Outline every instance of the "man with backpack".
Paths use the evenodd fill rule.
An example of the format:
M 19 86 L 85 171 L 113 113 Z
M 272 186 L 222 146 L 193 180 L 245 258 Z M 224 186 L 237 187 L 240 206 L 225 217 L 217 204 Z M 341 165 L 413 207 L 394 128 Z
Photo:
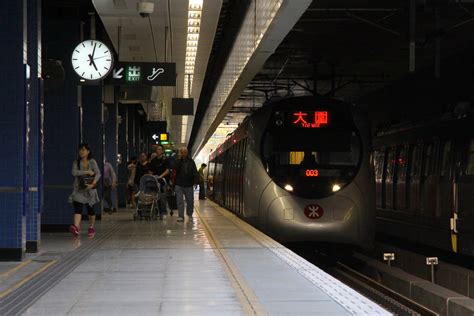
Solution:
M 179 148 L 179 157 L 176 161 L 175 166 L 176 177 L 175 182 L 175 188 L 179 218 L 178 218 L 177 222 L 184 222 L 184 203 L 183 196 L 186 201 L 186 213 L 190 222 L 192 219 L 194 204 L 194 193 L 193 186 L 198 183 L 198 178 L 199 178 L 195 162 L 192 158 L 188 157 L 188 151 L 186 147 Z

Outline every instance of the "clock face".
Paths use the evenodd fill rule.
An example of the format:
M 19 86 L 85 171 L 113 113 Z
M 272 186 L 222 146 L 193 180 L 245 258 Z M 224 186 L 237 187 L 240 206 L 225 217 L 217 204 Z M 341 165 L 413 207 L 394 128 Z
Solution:
M 79 44 L 74 50 L 72 54 L 72 66 L 76 73 L 82 78 L 88 80 L 99 80 L 107 76 L 113 66 L 113 57 L 109 48 L 102 42 L 95 40 L 86 40 Z

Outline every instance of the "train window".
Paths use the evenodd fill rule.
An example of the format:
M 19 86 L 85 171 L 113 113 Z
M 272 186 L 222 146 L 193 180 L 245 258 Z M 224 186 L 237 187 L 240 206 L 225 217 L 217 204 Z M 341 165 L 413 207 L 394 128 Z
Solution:
M 411 155 L 410 168 L 410 176 L 412 177 L 416 177 L 420 175 L 421 154 L 421 144 L 417 144 L 412 147 Z
M 374 165 L 375 177 L 377 182 L 382 182 L 384 162 L 385 152 L 384 150 L 377 150 L 379 151 L 375 151 L 374 158 Z
M 388 151 L 387 155 L 386 172 L 386 177 L 389 178 L 393 178 L 393 174 L 395 163 L 395 148 L 389 148 Z
M 467 165 L 467 175 L 474 175 L 474 139 L 471 139 L 469 147 Z
M 441 157 L 441 165 L 440 176 L 445 176 L 449 175 L 449 171 L 451 163 L 451 140 L 450 142 L 449 140 L 444 142 L 441 148 L 442 148 Z
M 289 184 L 293 189 L 294 194 L 304 197 L 313 198 L 331 195 L 336 183 L 338 188 L 342 187 L 350 182 L 357 172 L 361 156 L 361 138 L 349 125 L 345 127 L 316 129 L 285 129 L 281 130 L 273 129 L 268 129 L 263 138 L 262 149 L 262 159 L 268 173 L 279 186 L 284 187 Z
M 432 175 L 433 173 L 434 156 L 433 154 L 434 148 L 433 144 L 425 144 L 424 149 L 423 159 L 424 161 L 423 166 L 423 170 L 422 174 L 426 177 Z
M 396 162 L 397 164 L 397 179 L 405 179 L 405 178 L 407 174 L 407 166 L 408 166 L 407 162 L 408 154 L 408 150 L 407 146 L 404 146 L 400 148 L 399 155 Z

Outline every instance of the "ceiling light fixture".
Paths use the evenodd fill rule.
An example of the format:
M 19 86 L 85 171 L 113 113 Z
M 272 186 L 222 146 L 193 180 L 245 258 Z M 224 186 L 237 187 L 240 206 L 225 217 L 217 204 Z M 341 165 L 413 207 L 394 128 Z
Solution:
M 197 50 L 199 40 L 199 36 L 201 21 L 203 2 L 203 0 L 189 0 L 188 5 L 187 37 L 186 46 L 184 77 L 183 92 L 183 98 L 190 98 L 191 96 Z M 184 143 L 186 139 L 188 117 L 183 115 L 182 123 L 181 138 L 181 142 Z
M 191 95 L 195 64 L 196 59 L 196 55 L 198 44 L 201 21 L 203 2 L 203 0 L 189 0 L 188 9 L 187 39 L 186 46 L 185 70 L 183 94 L 183 98 L 189 98 Z

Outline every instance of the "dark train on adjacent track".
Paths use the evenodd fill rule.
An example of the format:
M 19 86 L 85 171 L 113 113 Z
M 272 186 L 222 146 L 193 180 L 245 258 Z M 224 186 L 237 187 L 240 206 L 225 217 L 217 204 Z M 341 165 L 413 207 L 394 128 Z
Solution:
M 426 121 L 419 124 L 406 124 L 392 127 L 378 132 L 373 141 L 373 157 L 376 186 L 376 231 L 389 238 L 397 237 L 402 241 L 409 241 L 414 244 L 425 245 L 446 251 L 474 256 L 474 119 L 472 115 L 465 115 L 461 118 L 445 117 Z
M 264 106 L 246 118 L 228 139 L 212 153 L 209 160 L 208 176 L 213 184 L 211 195 L 212 199 L 262 231 L 282 242 L 320 242 L 332 244 L 343 244 L 368 248 L 373 244 L 375 211 L 373 168 L 370 162 L 370 132 L 367 119 L 355 106 L 334 99 L 307 96 L 283 99 Z

